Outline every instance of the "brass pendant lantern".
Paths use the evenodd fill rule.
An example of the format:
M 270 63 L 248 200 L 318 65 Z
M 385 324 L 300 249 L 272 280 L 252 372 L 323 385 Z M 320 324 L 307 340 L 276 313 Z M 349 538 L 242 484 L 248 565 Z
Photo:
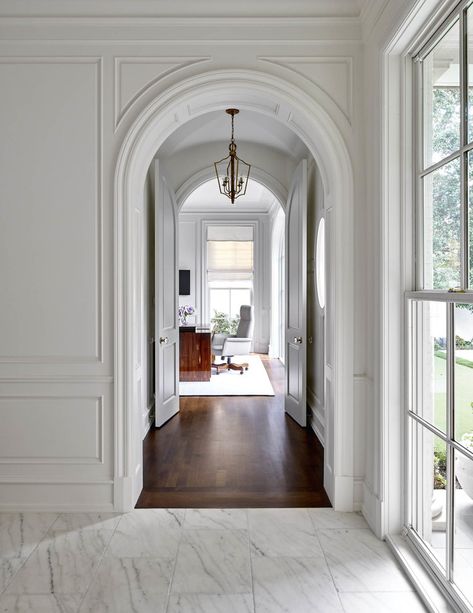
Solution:
M 214 163 L 220 193 L 228 197 L 233 205 L 237 198 L 245 194 L 247 188 L 250 170 L 251 166 L 239 158 L 236 153 L 237 147 L 234 138 L 234 117 L 240 110 L 231 108 L 225 110 L 231 117 L 231 140 L 229 146 L 229 155 L 221 160 Z

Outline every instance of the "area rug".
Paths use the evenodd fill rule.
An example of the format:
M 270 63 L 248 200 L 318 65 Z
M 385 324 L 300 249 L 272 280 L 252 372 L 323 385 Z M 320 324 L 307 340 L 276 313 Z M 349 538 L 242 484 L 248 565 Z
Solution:
M 181 396 L 274 396 L 274 391 L 261 359 L 255 355 L 241 356 L 232 360 L 236 363 L 248 362 L 250 368 L 242 375 L 237 371 L 224 371 L 217 375 L 214 368 L 209 382 L 179 382 L 179 392 Z

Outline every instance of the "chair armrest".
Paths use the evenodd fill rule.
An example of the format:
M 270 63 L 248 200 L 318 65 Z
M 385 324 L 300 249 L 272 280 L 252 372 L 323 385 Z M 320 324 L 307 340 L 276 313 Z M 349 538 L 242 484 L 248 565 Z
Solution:
M 250 352 L 252 340 L 251 338 L 227 337 L 223 345 L 221 355 L 223 356 L 244 355 L 248 355 Z

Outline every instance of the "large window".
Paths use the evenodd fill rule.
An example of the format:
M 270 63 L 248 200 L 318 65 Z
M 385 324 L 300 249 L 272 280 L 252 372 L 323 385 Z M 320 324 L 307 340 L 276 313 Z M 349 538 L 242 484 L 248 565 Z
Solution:
M 470 610 L 473 605 L 473 258 L 473 88 L 473 37 L 473 8 L 470 0 L 461 3 L 415 57 L 418 119 L 417 176 L 416 290 L 407 294 L 408 330 L 408 469 L 407 529 L 412 542 L 422 553 L 430 568 L 463 611 Z
M 221 225 L 207 226 L 207 282 L 210 319 L 222 313 L 233 321 L 239 316 L 240 306 L 244 304 L 253 304 L 254 250 L 254 226 Z

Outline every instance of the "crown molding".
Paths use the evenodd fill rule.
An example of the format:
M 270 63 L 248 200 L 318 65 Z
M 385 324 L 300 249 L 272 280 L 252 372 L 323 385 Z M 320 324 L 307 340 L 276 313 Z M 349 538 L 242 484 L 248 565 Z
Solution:
M 366 0 L 363 6 L 360 14 L 360 18 L 363 40 L 367 40 L 384 12 L 390 0 Z
M 235 40 L 256 41 L 304 40 L 310 42 L 320 40 L 361 41 L 361 26 L 359 18 L 347 17 L 199 17 L 111 16 L 102 15 L 92 16 L 78 16 L 59 15 L 55 16 L 27 15 L 2 15 L 0 10 L 0 26 L 6 30 L 0 35 L 2 39 L 16 38 L 16 28 L 21 39 L 28 30 L 33 30 L 29 39 L 40 39 L 45 37 L 57 38 L 59 29 L 62 37 L 67 40 L 84 38 L 111 39 L 143 39 L 167 41 L 167 39 L 178 40 L 187 43 L 192 40 L 204 40 L 208 42 L 226 42 Z

